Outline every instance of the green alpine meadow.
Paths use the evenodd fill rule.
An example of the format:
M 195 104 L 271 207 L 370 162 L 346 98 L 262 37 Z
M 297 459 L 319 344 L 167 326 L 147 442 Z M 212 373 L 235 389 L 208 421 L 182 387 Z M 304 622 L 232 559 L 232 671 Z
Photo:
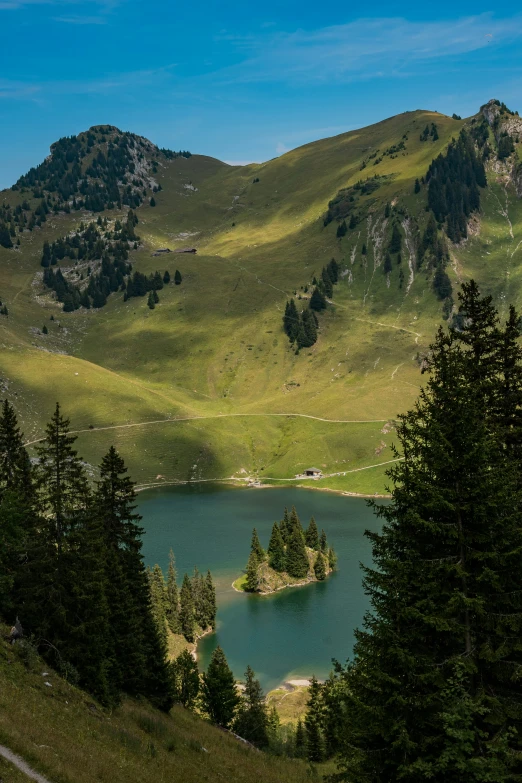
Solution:
M 51 783 L 202 781 L 288 783 L 518 783 L 522 778 L 522 121 L 518 112 L 494 97 L 466 117 L 422 110 L 407 111 L 369 125 L 297 146 L 261 163 L 227 162 L 187 149 L 174 149 L 114 124 L 97 124 L 57 139 L 46 156 L 0 193 L 0 780 Z M 56 24 L 107 27 L 126 10 L 101 3 L 94 17 L 56 16 Z M 100 83 L 81 82 L 82 95 L 96 103 L 99 120 L 114 75 Z M 262 78 L 260 54 L 243 63 L 242 85 Z M 250 46 L 224 29 L 213 45 Z M 276 37 L 271 59 L 284 71 L 284 40 Z M 368 50 L 378 60 L 379 22 L 373 23 Z M 303 30 L 285 43 L 298 61 Z M 152 72 L 132 71 L 138 95 Z M 331 47 L 336 28 L 324 28 Z M 153 75 L 160 81 L 174 64 Z M 422 40 L 422 24 L 411 40 Z

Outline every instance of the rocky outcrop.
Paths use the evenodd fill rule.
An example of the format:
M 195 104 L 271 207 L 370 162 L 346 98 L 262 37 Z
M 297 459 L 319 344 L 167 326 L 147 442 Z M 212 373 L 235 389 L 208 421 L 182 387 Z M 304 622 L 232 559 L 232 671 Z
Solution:
M 495 99 L 491 99 L 488 103 L 482 106 L 480 111 L 493 131 L 497 142 L 501 133 L 507 133 L 514 138 L 522 137 L 522 119 L 518 115 L 509 113 L 505 106 Z
M 511 174 L 511 179 L 515 188 L 518 197 L 522 199 L 522 163 L 518 162 L 519 163 L 514 164 Z

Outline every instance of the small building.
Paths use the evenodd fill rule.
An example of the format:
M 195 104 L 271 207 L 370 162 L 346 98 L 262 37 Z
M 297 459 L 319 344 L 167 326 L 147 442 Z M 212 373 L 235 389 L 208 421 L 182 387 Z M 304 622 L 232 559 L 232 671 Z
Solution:
M 157 256 L 168 253 L 173 252 L 169 249 L 171 248 L 161 248 L 159 249 L 158 249 L 151 255 L 156 256 Z
M 182 249 L 177 249 L 173 252 L 180 254 L 196 254 L 198 249 L 194 248 L 180 248 Z
M 322 475 L 322 471 L 319 469 L 313 467 L 304 470 L 304 474 L 305 476 L 314 477 L 319 477 Z

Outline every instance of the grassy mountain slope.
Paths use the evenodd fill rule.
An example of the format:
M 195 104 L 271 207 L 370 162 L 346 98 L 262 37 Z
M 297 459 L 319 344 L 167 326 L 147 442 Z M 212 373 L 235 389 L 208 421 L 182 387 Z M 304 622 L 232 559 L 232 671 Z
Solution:
M 146 297 L 124 300 L 120 293 L 112 294 L 103 309 L 65 313 L 42 288 L 40 260 L 43 241 L 61 236 L 89 217 L 83 212 L 49 216 L 42 228 L 22 234 L 20 249 L 0 249 L 0 298 L 7 303 L 10 317 L 0 316 L 0 364 L 3 387 L 13 396 L 29 440 L 37 439 L 56 399 L 60 399 L 80 434 L 81 454 L 95 464 L 111 442 L 118 445 L 140 485 L 178 480 L 255 476 L 286 481 L 313 463 L 329 477 L 313 484 L 351 491 L 376 492 L 384 488 L 384 463 L 391 459 L 392 419 L 412 403 L 421 384 L 421 358 L 443 314 L 432 288 L 433 271 L 416 270 L 414 227 L 426 224 L 426 187 L 415 195 L 413 185 L 465 123 L 435 113 L 418 111 L 399 115 L 367 128 L 309 144 L 261 165 L 232 167 L 202 155 L 158 160 L 154 179 L 161 187 L 151 208 L 147 199 L 136 209 L 141 246 L 130 254 L 134 268 L 146 273 L 180 268 L 183 284 L 164 287 L 155 310 L 148 309 Z M 473 276 L 501 303 L 518 302 L 521 293 L 519 255 L 522 250 L 522 202 L 517 198 L 507 165 L 491 161 L 474 236 L 451 249 L 448 271 L 454 287 Z M 281 327 L 285 302 L 294 292 L 306 298 L 304 290 L 333 256 L 341 264 L 341 279 L 334 289 L 333 304 L 321 316 L 318 343 L 296 355 Z M 357 226 L 339 240 L 336 235 L 338 221 L 322 224 L 329 202 L 339 191 L 378 174 L 378 189 L 367 195 L 356 194 Z M 403 226 L 402 264 L 383 274 L 384 249 L 391 228 L 383 207 L 390 202 Z M 151 255 L 158 248 L 198 247 L 197 255 Z M 12 206 L 32 194 L 6 191 L 3 196 Z M 424 127 L 437 125 L 438 139 L 419 140 Z M 111 216 L 126 215 L 125 207 L 102 213 Z M 50 334 L 38 334 L 45 322 Z
M 110 714 L 101 709 L 91 697 L 71 686 L 46 667 L 35 655 L 25 655 L 22 663 L 18 650 L 0 640 L 0 743 L 18 754 L 35 769 L 55 783 L 128 783 L 132 781 L 159 783 L 175 780 L 191 783 L 220 780 L 238 782 L 256 780 L 278 783 L 295 783 L 311 779 L 306 764 L 297 760 L 290 761 L 269 756 L 242 744 L 226 733 L 212 726 L 180 707 L 175 707 L 168 716 L 154 710 L 147 704 L 129 700 Z M 0 758 L 0 773 L 5 781 L 17 782 L 28 779 Z

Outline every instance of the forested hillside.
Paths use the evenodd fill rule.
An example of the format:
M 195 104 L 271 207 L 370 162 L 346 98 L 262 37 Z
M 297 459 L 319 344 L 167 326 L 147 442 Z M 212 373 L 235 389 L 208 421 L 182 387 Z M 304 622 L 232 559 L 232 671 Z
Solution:
M 467 120 L 421 111 L 402 114 L 372 126 L 304 146 L 265 163 L 233 167 L 202 155 L 161 150 L 145 139 L 102 125 L 52 146 L 51 156 L 0 195 L 0 365 L 2 386 L 13 401 L 30 443 L 38 440 L 58 398 L 66 406 L 87 462 L 95 466 L 115 442 L 140 485 L 207 479 L 292 481 L 313 463 L 324 474 L 314 485 L 372 494 L 384 490 L 384 464 L 391 460 L 396 415 L 410 406 L 419 388 L 430 335 L 441 321 L 455 322 L 456 290 L 472 275 L 503 310 L 506 301 L 519 302 L 522 238 L 521 119 L 499 101 L 491 101 Z

